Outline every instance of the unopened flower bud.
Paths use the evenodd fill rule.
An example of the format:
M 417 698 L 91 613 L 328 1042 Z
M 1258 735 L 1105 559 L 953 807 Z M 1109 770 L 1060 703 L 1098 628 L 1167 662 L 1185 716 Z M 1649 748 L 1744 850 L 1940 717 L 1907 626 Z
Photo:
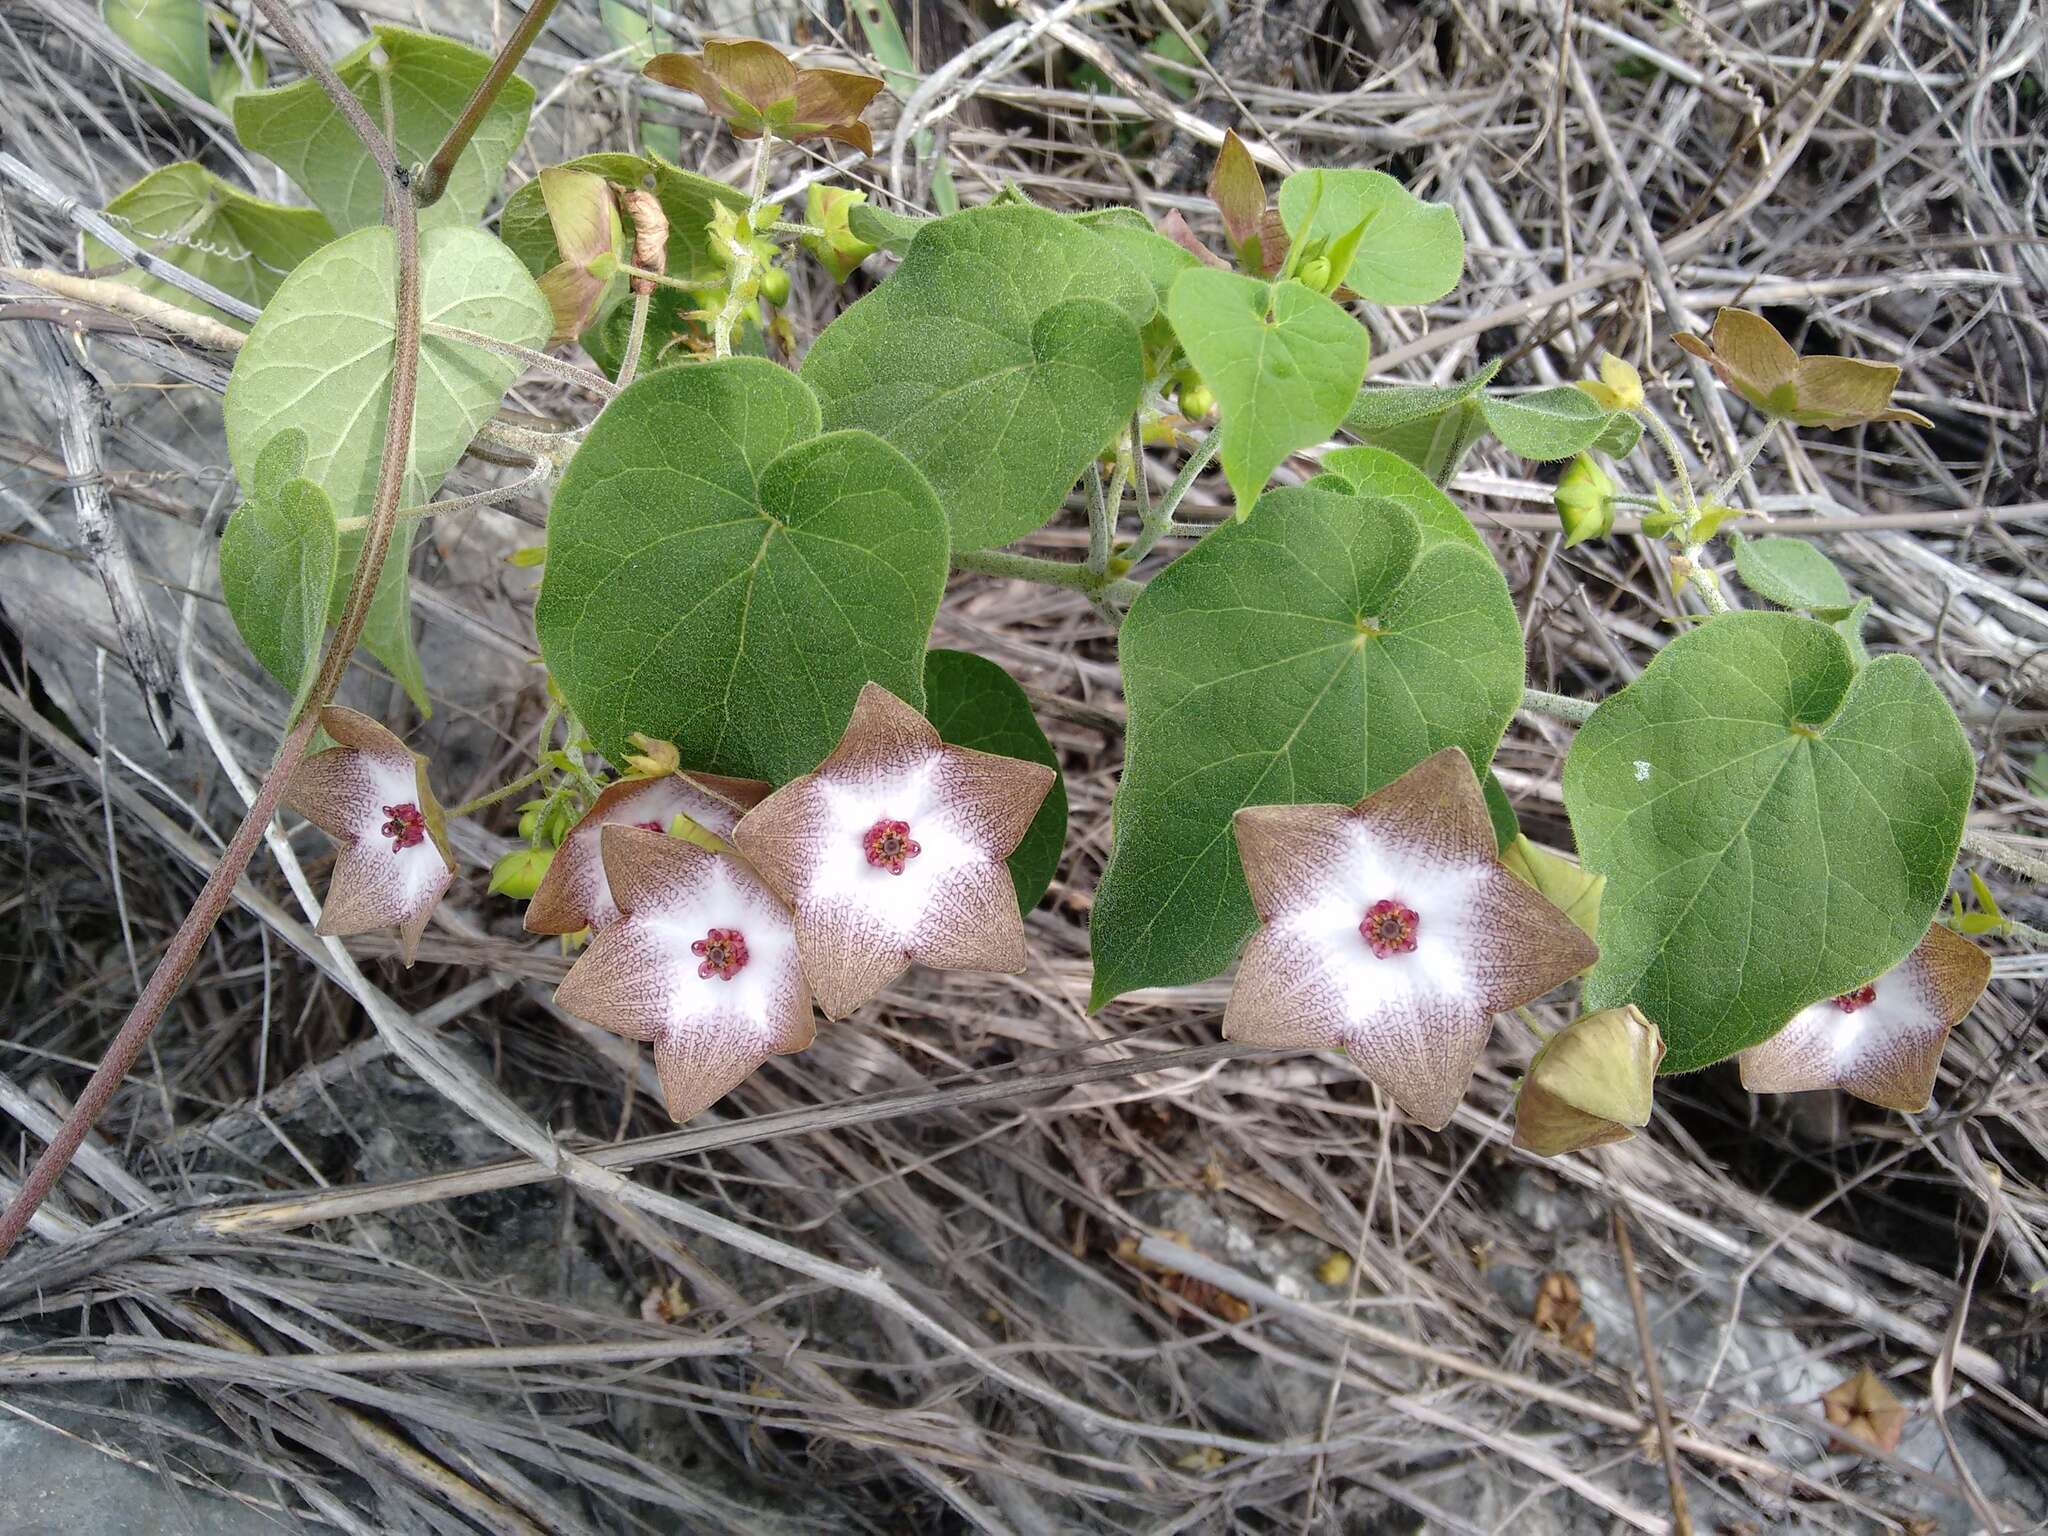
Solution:
M 672 742 L 653 738 L 635 731 L 628 738 L 635 751 L 626 755 L 624 761 L 627 776 L 638 778 L 657 778 L 676 772 L 679 767 L 679 751 Z
M 762 273 L 760 281 L 761 295 L 772 305 L 779 308 L 787 303 L 790 292 L 790 280 L 787 272 L 779 267 L 771 267 Z
M 634 266 L 650 272 L 665 273 L 669 228 L 666 214 L 655 194 L 647 189 L 614 184 L 620 201 L 633 227 L 632 251 Z M 655 285 L 649 278 L 635 277 L 632 281 L 634 292 L 651 294 Z
M 1579 454 L 1565 471 L 1555 488 L 1554 503 L 1566 536 L 1565 547 L 1570 548 L 1594 538 L 1603 537 L 1611 531 L 1615 520 L 1615 483 L 1589 455 Z
M 1304 262 L 1296 275 L 1300 282 L 1318 292 L 1327 292 L 1332 285 L 1332 274 L 1330 262 L 1326 258 L 1317 257 Z
M 1191 420 L 1199 421 L 1207 418 L 1216 408 L 1216 398 L 1213 391 L 1196 374 L 1188 373 L 1181 376 L 1177 396 L 1181 413 Z
M 1665 1049 L 1655 1026 L 1634 1006 L 1599 1011 L 1577 1019 L 1544 1044 L 1532 1060 L 1517 1099 L 1514 1145 L 1542 1156 L 1552 1156 L 1627 1139 L 1650 1119 L 1654 1078 Z
M 500 858 L 493 866 L 489 887 L 489 895 L 504 895 L 516 900 L 528 900 L 539 887 L 554 857 L 554 850 L 525 848 L 511 851 Z

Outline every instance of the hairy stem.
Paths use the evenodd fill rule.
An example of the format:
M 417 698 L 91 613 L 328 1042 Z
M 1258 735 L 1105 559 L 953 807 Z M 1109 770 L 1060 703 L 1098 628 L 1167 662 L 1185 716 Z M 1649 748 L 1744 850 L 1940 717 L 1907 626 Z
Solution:
M 410 443 L 419 362 L 420 290 L 416 210 L 390 144 L 300 28 L 284 0 L 256 0 L 271 27 L 343 113 L 386 179 L 386 215 L 395 232 L 398 262 L 389 407 L 369 527 L 343 611 L 309 691 L 251 805 L 195 903 L 181 923 L 100 1064 L 0 1219 L 0 1258 L 10 1251 L 69 1164 L 146 1044 L 157 1023 L 204 950 L 209 934 L 228 904 L 311 741 L 323 705 L 331 698 L 358 643 L 396 525 Z
M 1600 701 L 1588 701 L 1533 688 L 1525 688 L 1521 709 L 1526 712 L 1544 715 L 1575 725 L 1581 724 L 1592 716 Z
M 645 339 L 652 296 L 651 291 L 636 284 L 632 296 L 632 308 L 626 349 L 617 375 L 616 390 L 622 392 L 631 384 L 636 376 Z
M 750 240 L 730 242 L 728 250 L 726 293 L 714 322 L 714 354 L 721 359 L 732 354 L 732 338 L 751 293 L 760 263 Z M 764 131 L 759 139 L 748 191 L 747 226 L 751 232 L 754 219 L 763 205 L 774 135 Z
M 443 194 L 455 165 L 552 12 L 557 0 L 532 0 L 526 12 L 463 107 L 460 114 L 414 184 L 413 195 L 417 208 L 432 206 Z
M 1161 500 L 1147 510 L 1138 537 L 1125 553 L 1132 566 L 1145 557 L 1173 527 L 1174 514 L 1203 470 L 1211 463 L 1221 447 L 1221 432 L 1212 431 L 1196 448 L 1183 465 Z
M 445 812 L 448 817 L 457 819 L 467 817 L 500 802 L 539 781 L 547 771 L 544 766 L 534 769 L 505 785 L 451 808 Z

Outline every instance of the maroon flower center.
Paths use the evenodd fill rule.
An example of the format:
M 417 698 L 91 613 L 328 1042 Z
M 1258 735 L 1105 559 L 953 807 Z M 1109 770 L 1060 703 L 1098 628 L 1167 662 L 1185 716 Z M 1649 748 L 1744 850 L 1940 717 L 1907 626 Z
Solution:
M 706 937 L 691 944 L 691 953 L 701 958 L 697 973 L 701 979 L 717 978 L 729 982 L 748 963 L 749 953 L 743 936 L 739 930 L 715 927 L 708 930 Z
M 658 833 L 662 833 L 665 829 L 658 821 L 649 820 L 633 823 L 636 828 Z
M 387 818 L 380 829 L 380 834 L 391 839 L 394 853 L 419 845 L 426 837 L 426 824 L 422 813 L 416 803 L 406 802 L 394 805 L 386 805 L 381 808 Z
M 1834 1005 L 1846 1014 L 1852 1014 L 1875 1003 L 1877 996 L 1875 984 L 1870 983 L 1854 991 L 1837 996 L 1833 1000 Z
M 873 866 L 886 869 L 893 875 L 902 875 L 907 860 L 921 854 L 921 845 L 910 838 L 910 825 L 905 821 L 884 818 L 876 821 L 864 836 L 863 844 L 867 860 Z
M 1387 958 L 1396 954 L 1413 952 L 1417 947 L 1419 916 L 1414 910 L 1393 899 L 1382 899 L 1369 906 L 1358 929 L 1376 957 Z

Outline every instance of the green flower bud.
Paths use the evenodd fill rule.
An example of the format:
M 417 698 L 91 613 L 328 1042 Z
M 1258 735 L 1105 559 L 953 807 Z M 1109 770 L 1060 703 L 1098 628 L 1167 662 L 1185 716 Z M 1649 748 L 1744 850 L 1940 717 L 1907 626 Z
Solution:
M 787 303 L 790 292 L 790 280 L 787 272 L 779 267 L 771 267 L 761 275 L 761 294 L 770 304 L 779 308 Z
M 521 814 L 518 825 L 518 836 L 530 844 L 538 831 L 544 802 L 537 801 L 528 803 L 521 808 Z
M 1178 401 L 1182 415 L 1197 421 L 1207 418 L 1216 408 L 1216 398 L 1213 391 L 1195 374 L 1183 374 L 1178 389 Z
M 1331 265 L 1327 258 L 1317 257 L 1304 262 L 1297 272 L 1296 277 L 1302 283 L 1320 293 L 1327 293 L 1333 285 Z
M 530 899 L 538 888 L 554 856 L 554 850 L 526 848 L 512 851 L 500 858 L 493 867 L 489 887 L 489 894 L 508 896 L 516 900 Z
M 1616 484 L 1589 455 L 1580 454 L 1566 470 L 1555 488 L 1554 503 L 1566 535 L 1565 547 L 1570 548 L 1588 540 L 1605 536 L 1614 528 Z
M 1544 1157 L 1625 1140 L 1650 1120 L 1654 1076 L 1665 1051 L 1656 1026 L 1633 1006 L 1600 1011 L 1577 1019 L 1544 1044 L 1533 1058 L 1517 1098 L 1514 1144 Z

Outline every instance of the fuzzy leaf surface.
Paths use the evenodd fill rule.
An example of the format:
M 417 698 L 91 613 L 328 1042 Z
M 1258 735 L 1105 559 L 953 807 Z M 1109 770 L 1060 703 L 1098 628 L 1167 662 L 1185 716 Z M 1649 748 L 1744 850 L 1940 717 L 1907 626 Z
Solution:
M 1291 241 L 1297 245 L 1315 237 L 1335 242 L 1369 219 L 1346 272 L 1335 279 L 1371 302 L 1388 305 L 1429 303 L 1448 295 L 1463 273 L 1464 241 L 1456 213 L 1449 205 L 1419 200 L 1395 178 L 1376 171 L 1319 169 L 1296 172 L 1281 182 L 1277 207 Z
M 281 87 L 240 93 L 233 101 L 234 130 L 243 144 L 282 167 L 338 230 L 344 233 L 383 222 L 384 181 L 359 139 L 317 82 L 309 77 Z M 374 25 L 370 39 L 335 63 L 335 71 L 377 124 L 391 123 L 399 165 L 425 164 L 432 157 L 491 62 L 487 55 L 461 44 L 403 27 Z M 524 135 L 534 99 L 533 88 L 515 75 L 506 83 L 453 168 L 443 195 L 418 215 L 423 227 L 476 225 L 499 193 L 507 163 Z
M 323 489 L 303 475 L 308 441 L 302 430 L 290 429 L 279 433 L 258 455 L 251 494 L 231 515 L 221 538 L 219 558 L 222 593 L 238 632 L 257 660 L 298 702 L 311 682 L 320 651 L 337 561 L 337 534 L 331 505 Z
M 562 479 L 550 514 L 545 573 L 535 617 L 541 651 L 557 684 L 602 751 L 617 763 L 633 730 L 677 743 L 685 767 L 784 783 L 814 768 L 835 746 L 863 685 L 871 680 L 922 708 L 927 642 L 949 564 L 944 514 L 910 461 L 870 432 L 821 432 L 818 402 L 801 379 L 765 359 L 733 358 L 659 371 L 636 382 L 606 408 Z
M 1672 641 L 1629 686 L 1603 703 L 1579 731 L 1565 764 L 1563 793 L 1585 868 L 1609 878 L 1597 935 L 1602 957 L 1587 981 L 1586 1008 L 1637 1004 L 1664 1033 L 1667 1072 L 1692 1071 L 1761 1042 L 1813 1002 L 1854 990 L 1902 959 L 1922 938 L 1946 889 L 1973 791 L 1974 761 L 1960 724 L 1926 670 L 1907 656 L 1885 656 L 1857 669 L 1842 634 L 1824 623 L 1786 613 L 1725 614 Z
M 1056 512 L 1088 463 L 1122 433 L 1139 400 L 1143 370 L 1137 330 L 1156 309 L 1151 285 L 1107 240 L 1070 220 L 1036 207 L 1012 204 L 968 210 L 923 224 L 897 272 L 826 327 L 804 360 L 801 375 L 817 394 L 827 430 L 864 429 L 890 442 L 919 468 L 946 509 L 956 549 L 969 550 L 1005 544 L 1043 525 Z
M 391 384 L 396 270 L 395 237 L 380 225 L 335 240 L 307 258 L 279 288 L 239 354 L 223 400 L 224 423 L 231 462 L 246 493 L 255 488 L 258 457 L 279 433 L 296 428 L 307 437 L 305 476 L 323 486 L 339 519 L 367 518 L 371 509 Z M 421 234 L 422 321 L 450 325 L 530 348 L 544 345 L 552 325 L 548 305 L 504 244 L 480 230 L 439 228 Z M 417 401 L 401 505 L 420 506 L 433 495 L 520 372 L 518 362 L 464 343 L 426 334 L 422 339 Z M 415 521 L 406 520 L 393 537 L 363 641 L 425 708 L 425 691 L 410 633 L 406 567 Z M 330 618 L 338 615 L 363 540 L 360 531 L 342 535 Z
M 1125 763 L 1114 806 L 1114 843 L 1092 915 L 1095 1006 L 1137 987 L 1184 984 L 1214 975 L 1229 965 L 1256 921 L 1232 834 L 1232 815 L 1247 804 L 1353 803 L 1439 749 L 1458 746 L 1482 773 L 1521 697 L 1524 655 L 1519 625 L 1503 576 L 1488 556 L 1457 536 L 1426 532 L 1408 506 L 1444 497 L 1411 466 L 1379 452 L 1374 467 L 1354 460 L 1345 480 L 1270 491 L 1247 521 L 1220 528 L 1154 578 L 1134 604 L 1118 639 L 1129 713 Z

